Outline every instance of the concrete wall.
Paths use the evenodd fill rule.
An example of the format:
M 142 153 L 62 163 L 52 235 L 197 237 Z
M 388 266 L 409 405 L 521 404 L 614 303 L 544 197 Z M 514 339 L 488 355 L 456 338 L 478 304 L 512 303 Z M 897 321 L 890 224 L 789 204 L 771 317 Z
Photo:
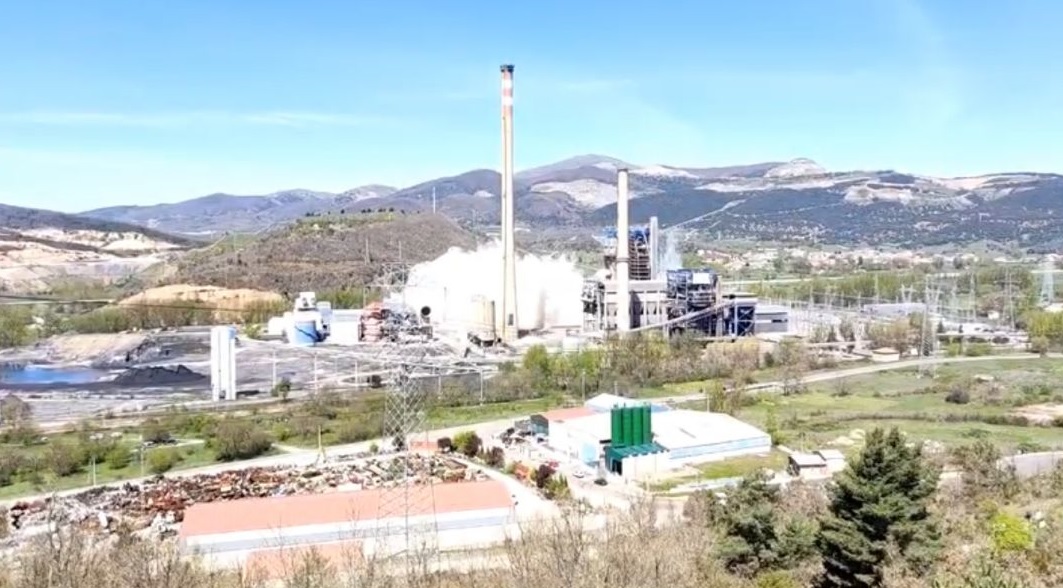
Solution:
M 643 455 L 631 457 L 624 459 L 622 463 L 622 478 L 629 481 L 638 481 L 650 479 L 659 473 L 667 469 L 669 460 L 667 452 L 661 453 Z
M 401 539 L 404 545 L 405 525 L 401 519 L 373 519 L 373 520 L 293 527 L 188 537 L 183 540 L 182 547 L 187 552 L 218 557 L 228 553 L 244 553 L 261 549 L 272 549 L 302 545 L 310 545 L 337 541 L 360 540 L 373 543 L 377 552 L 390 550 L 388 546 Z M 410 517 L 410 525 L 420 534 L 428 536 L 435 534 L 439 542 L 456 542 L 460 547 L 462 537 L 468 537 L 471 542 L 486 531 L 503 528 L 515 522 L 515 515 L 512 508 L 489 509 L 459 513 L 444 513 L 435 515 L 434 527 L 430 516 Z

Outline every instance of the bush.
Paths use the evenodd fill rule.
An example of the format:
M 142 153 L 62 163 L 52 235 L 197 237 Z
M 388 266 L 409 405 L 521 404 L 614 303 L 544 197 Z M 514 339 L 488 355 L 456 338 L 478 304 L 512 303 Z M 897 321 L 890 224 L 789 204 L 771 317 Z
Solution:
M 148 470 L 154 474 L 162 474 L 169 471 L 179 463 L 181 458 L 177 451 L 171 448 L 155 449 L 149 452 L 146 459 Z
M 0 453 L 0 487 L 11 485 L 14 481 L 15 476 L 24 465 L 24 461 L 18 453 L 8 450 L 2 450 Z
M 144 423 L 141 432 L 144 442 L 158 444 L 163 444 L 171 442 L 173 438 L 171 433 L 163 423 L 156 419 L 150 419 Z
M 487 451 L 484 457 L 485 464 L 492 468 L 500 469 L 505 466 L 505 454 L 502 448 L 496 446 Z
M 482 447 L 482 439 L 478 437 L 474 431 L 463 431 L 454 436 L 453 441 L 454 448 L 466 456 L 471 458 L 478 455 Z
M 454 443 L 450 437 L 442 437 L 437 440 L 437 450 L 442 453 L 448 453 L 454 450 Z
M 289 393 L 291 392 L 292 386 L 291 380 L 285 376 L 280 379 L 273 387 L 271 390 L 271 396 L 280 398 L 283 400 L 287 400 Z
M 272 447 L 272 441 L 268 434 L 257 429 L 251 422 L 236 420 L 227 420 L 219 423 L 209 441 L 209 445 L 214 451 L 217 459 L 221 461 L 233 461 L 257 457 L 269 451 Z
M 968 404 L 971 400 L 969 392 L 966 390 L 957 388 L 950 391 L 945 397 L 945 401 L 949 403 L 960 405 Z
M 380 432 L 370 426 L 367 422 L 360 420 L 352 420 L 350 421 L 343 421 L 338 424 L 336 428 L 336 438 L 339 443 L 354 443 L 364 441 L 375 437 Z
M 56 442 L 49 447 L 46 454 L 46 460 L 47 466 L 56 476 L 61 477 L 73 475 L 81 471 L 85 463 L 87 454 L 82 448 L 70 443 L 62 442 Z
M 1006 513 L 997 513 L 990 521 L 991 538 L 995 550 L 999 552 L 1015 552 L 1026 551 L 1032 548 L 1034 544 L 1034 538 L 1032 530 L 1029 524 L 1017 516 Z
M 111 449 L 106 455 L 105 460 L 109 468 L 113 470 L 120 470 L 126 468 L 132 460 L 131 452 L 128 448 L 122 445 L 118 445 Z

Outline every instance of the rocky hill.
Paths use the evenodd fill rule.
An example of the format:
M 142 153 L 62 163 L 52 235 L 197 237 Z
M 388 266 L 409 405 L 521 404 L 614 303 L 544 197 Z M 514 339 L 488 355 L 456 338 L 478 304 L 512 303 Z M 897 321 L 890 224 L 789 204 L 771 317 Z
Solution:
M 892 171 L 830 171 L 807 159 L 714 168 L 684 168 L 661 165 L 641 166 L 605 156 L 586 155 L 517 173 L 516 178 L 518 224 L 529 226 L 601 226 L 615 222 L 615 170 L 621 166 L 631 168 L 632 220 L 639 223 L 656 214 L 665 225 L 682 224 L 728 237 L 814 239 L 827 242 L 858 242 L 920 245 L 981 240 L 1012 241 L 1035 249 L 1063 241 L 1063 176 L 1053 174 L 1007 173 L 961 178 L 933 178 Z M 475 170 L 455 176 L 437 179 L 399 190 L 373 189 L 350 196 L 295 191 L 261 197 L 224 197 L 228 207 L 235 198 L 245 207 L 239 215 L 218 214 L 217 196 L 157 207 L 106 209 L 84 213 L 94 217 L 126 220 L 177 232 L 195 226 L 212 230 L 244 230 L 258 228 L 314 212 L 359 209 L 421 211 L 431 210 L 434 197 L 438 211 L 461 221 L 482 225 L 498 223 L 500 174 L 492 170 Z
M 304 290 L 325 290 L 391 282 L 401 276 L 401 266 L 435 259 L 452 247 L 476 248 L 476 237 L 443 215 L 391 213 L 328 214 L 304 217 L 287 226 L 250 237 L 223 239 L 209 247 L 188 253 L 178 261 L 175 270 L 166 276 L 165 282 L 255 289 L 291 294 Z
M 378 185 L 366 185 L 337 194 L 298 189 L 282 191 L 262 196 L 242 196 L 218 193 L 177 203 L 146 206 L 121 206 L 96 209 L 81 214 L 85 217 L 124 222 L 186 234 L 216 234 L 230 231 L 247 232 L 263 231 L 308 214 L 355 210 L 360 201 L 385 197 L 395 192 L 395 188 Z
M 198 244 L 188 238 L 178 237 L 132 224 L 101 220 L 56 212 L 0 204 L 0 291 L 26 293 L 46 293 L 57 279 L 82 278 L 107 281 L 120 279 L 158 262 L 170 254 Z

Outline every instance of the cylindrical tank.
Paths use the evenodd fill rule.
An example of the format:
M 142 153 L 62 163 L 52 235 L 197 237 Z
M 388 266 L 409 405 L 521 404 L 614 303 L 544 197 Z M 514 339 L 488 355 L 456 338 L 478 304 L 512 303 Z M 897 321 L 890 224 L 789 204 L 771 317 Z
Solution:
M 630 446 L 635 444 L 635 420 L 636 416 L 632 407 L 626 407 L 622 409 L 623 413 L 623 423 L 624 429 L 623 434 L 625 446 Z
M 482 295 L 477 295 L 472 298 L 471 319 L 470 332 L 482 341 L 492 341 L 497 338 L 495 326 L 495 305 L 494 301 Z
M 290 344 L 297 346 L 314 346 L 319 340 L 319 336 L 317 330 L 317 320 L 306 320 L 298 319 L 292 323 L 292 327 L 288 338 Z
M 633 432 L 632 445 L 641 445 L 643 442 L 642 436 L 643 432 L 642 417 L 642 406 L 635 406 L 631 408 L 633 420 Z

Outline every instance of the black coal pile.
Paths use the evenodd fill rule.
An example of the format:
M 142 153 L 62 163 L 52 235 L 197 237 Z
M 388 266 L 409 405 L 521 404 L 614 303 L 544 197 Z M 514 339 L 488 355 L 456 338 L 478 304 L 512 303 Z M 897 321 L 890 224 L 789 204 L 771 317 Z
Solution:
M 119 374 L 112 382 L 117 385 L 142 386 L 153 386 L 200 383 L 207 380 L 207 377 L 182 365 L 178 365 L 174 367 L 164 367 L 158 366 L 131 368 Z

